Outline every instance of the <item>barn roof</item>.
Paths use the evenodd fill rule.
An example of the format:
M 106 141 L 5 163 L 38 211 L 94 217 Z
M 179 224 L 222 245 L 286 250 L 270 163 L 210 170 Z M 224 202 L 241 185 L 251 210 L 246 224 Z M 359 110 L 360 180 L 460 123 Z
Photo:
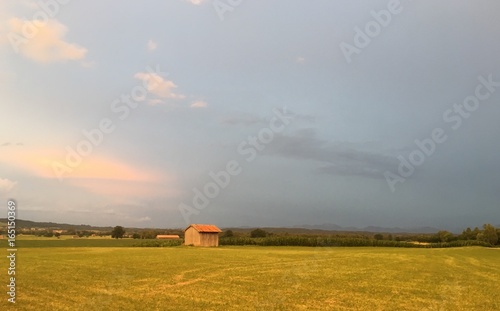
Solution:
M 185 231 L 191 227 L 192 227 L 197 231 L 201 233 L 216 233 L 223 232 L 217 226 L 209 224 L 191 224 L 191 225 L 187 227 L 184 231 Z
M 156 239 L 178 239 L 180 238 L 179 235 L 158 235 L 157 234 Z

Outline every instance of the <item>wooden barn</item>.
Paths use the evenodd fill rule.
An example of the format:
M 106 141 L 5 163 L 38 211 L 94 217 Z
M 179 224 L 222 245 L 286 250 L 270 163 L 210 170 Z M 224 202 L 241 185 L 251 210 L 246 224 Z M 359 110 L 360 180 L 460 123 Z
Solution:
M 163 239 L 172 240 L 176 240 L 180 239 L 179 235 L 158 235 L 157 234 L 156 239 Z
M 210 247 L 212 246 L 217 247 L 219 244 L 219 233 L 222 232 L 219 228 L 214 225 L 200 224 L 192 224 L 184 230 L 184 244 L 187 245 L 201 246 Z

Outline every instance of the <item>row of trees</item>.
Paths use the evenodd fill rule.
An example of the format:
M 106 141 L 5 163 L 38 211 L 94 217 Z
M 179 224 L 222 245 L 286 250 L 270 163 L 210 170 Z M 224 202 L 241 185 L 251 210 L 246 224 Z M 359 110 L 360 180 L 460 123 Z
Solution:
M 255 238 L 264 237 L 272 235 L 273 234 L 265 231 L 266 230 L 260 229 L 255 229 L 250 232 L 250 236 L 251 238 Z M 243 236 L 241 235 L 235 235 L 235 234 L 232 230 L 228 230 L 224 232 L 223 232 L 221 236 L 223 238 L 229 238 L 237 236 Z
M 183 232 L 178 230 L 146 230 L 136 231 L 126 236 L 126 232 L 124 228 L 121 226 L 115 226 L 110 235 L 113 237 L 111 238 L 117 238 L 130 237 L 134 239 L 155 239 L 157 235 L 163 235 L 168 234 L 166 235 L 172 234 L 182 236 Z
M 306 234 L 298 235 L 291 235 L 284 233 L 276 235 L 261 229 L 252 230 L 248 234 L 236 233 L 231 230 L 228 230 L 221 234 L 221 238 L 227 243 L 246 244 L 256 244 L 251 239 L 267 238 L 268 243 L 276 244 L 283 243 L 314 244 L 315 242 L 300 240 L 300 238 L 308 239 L 313 238 L 319 238 L 320 240 L 326 237 L 333 238 L 336 242 L 338 239 L 351 240 L 353 244 L 371 244 L 370 240 L 381 241 L 410 242 L 435 243 L 434 244 L 464 241 L 479 241 L 478 245 L 500 245 L 500 228 L 496 228 L 490 224 L 484 224 L 482 230 L 476 227 L 472 230 L 469 228 L 465 229 L 462 233 L 457 235 L 444 230 L 438 232 L 434 234 L 400 234 L 398 235 L 378 233 L 371 235 L 364 233 L 344 233 L 324 235 L 310 235 Z M 282 242 L 276 242 L 278 238 Z M 274 236 L 276 239 L 269 239 Z M 259 241 L 261 244 L 266 242 Z M 286 239 L 287 237 L 293 239 Z
M 44 229 L 46 230 L 37 230 L 19 231 L 23 234 L 33 235 L 41 237 L 41 236 L 46 237 L 55 237 L 59 238 L 62 235 L 67 235 L 83 237 L 88 237 L 94 235 L 99 235 L 102 233 L 100 232 L 90 231 L 84 230 L 80 231 L 76 230 L 71 230 L 65 231 L 61 233 L 56 230 L 48 229 Z M 109 233 L 107 233 L 103 235 L 109 235 Z
M 496 228 L 490 224 L 483 224 L 483 230 L 479 230 L 477 227 L 472 230 L 469 228 L 465 229 L 460 236 L 459 236 L 461 240 L 476 240 L 489 242 L 491 245 L 500 244 L 500 228 Z
M 438 242 L 463 241 L 482 241 L 487 243 L 491 245 L 500 245 L 500 228 L 496 228 L 490 224 L 484 224 L 481 231 L 477 226 L 472 230 L 469 228 L 465 229 L 461 234 L 455 235 L 447 231 L 440 231 L 432 237 L 432 240 Z
M 441 230 L 434 234 L 422 234 L 416 235 L 406 234 L 403 236 L 397 236 L 393 238 L 392 234 L 385 235 L 380 233 L 376 234 L 372 237 L 376 240 L 385 240 L 408 241 L 414 241 L 430 243 L 440 243 L 456 241 L 482 241 L 494 245 L 500 245 L 500 228 L 496 228 L 490 224 L 484 224 L 481 231 L 477 226 L 473 230 L 469 228 L 465 229 L 461 234 L 454 234 L 445 230 Z
M 125 228 L 121 226 L 116 226 L 110 231 L 98 231 L 80 230 L 76 230 L 72 229 L 66 230 L 62 233 L 59 233 L 58 230 L 48 229 L 30 230 L 32 229 L 20 229 L 16 232 L 19 233 L 38 236 L 49 237 L 56 237 L 58 238 L 62 235 L 68 235 L 81 237 L 100 236 L 110 236 L 116 239 L 127 237 L 131 237 L 135 239 L 155 239 L 157 235 L 162 234 L 179 234 L 179 230 L 145 230 L 137 231 L 127 236 Z
M 305 244 L 310 245 L 318 242 L 311 242 L 311 238 L 317 238 L 321 240 L 326 237 L 335 240 L 335 245 L 339 239 L 352 240 L 352 244 L 374 244 L 370 240 L 379 241 L 409 242 L 440 243 L 446 243 L 464 241 L 476 241 L 480 244 L 495 245 L 500 245 L 500 228 L 496 228 L 490 224 L 484 224 L 480 230 L 477 226 L 473 229 L 467 228 L 460 234 L 457 235 L 445 230 L 440 231 L 435 234 L 399 234 L 397 235 L 377 233 L 373 235 L 365 232 L 341 232 L 334 234 L 298 234 L 292 235 L 288 233 L 282 233 L 276 234 L 260 229 L 255 229 L 246 234 L 241 232 L 235 232 L 228 230 L 221 234 L 221 239 L 230 244 L 234 243 L 239 244 L 256 244 L 251 239 L 260 239 L 267 238 L 270 244 L 292 243 Z M 100 232 L 84 230 L 78 231 L 70 229 L 64 232 L 65 235 L 76 235 L 80 237 L 88 237 L 92 235 L 105 236 L 111 236 L 116 239 L 127 237 L 131 237 L 135 239 L 153 239 L 160 234 L 177 234 L 182 236 L 182 232 L 178 230 L 144 230 L 136 231 L 126 236 L 125 228 L 121 226 L 116 226 L 109 232 Z M 61 234 L 49 229 L 42 230 L 20 229 L 18 233 L 30 234 L 30 233 L 38 236 L 55 237 L 59 238 Z M 297 238 L 307 238 L 301 240 Z M 260 241 L 259 243 L 268 243 Z
M 342 238 L 329 236 L 317 237 L 295 236 L 272 236 L 270 237 L 253 238 L 247 237 L 226 237 L 220 239 L 220 245 L 248 245 L 271 246 L 298 246 L 321 247 L 360 247 L 364 246 L 377 247 L 393 247 L 416 248 L 441 248 L 452 247 L 475 246 L 491 246 L 487 242 L 473 240 L 465 241 L 458 241 L 439 243 L 434 243 L 422 244 L 404 241 L 367 239 L 357 238 Z

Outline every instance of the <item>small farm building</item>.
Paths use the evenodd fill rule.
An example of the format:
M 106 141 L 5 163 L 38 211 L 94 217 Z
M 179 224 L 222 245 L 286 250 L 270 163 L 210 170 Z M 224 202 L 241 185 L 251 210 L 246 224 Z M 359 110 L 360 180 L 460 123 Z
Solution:
M 204 246 L 208 247 L 215 246 L 215 247 L 219 245 L 219 233 L 222 232 L 219 228 L 214 225 L 200 224 L 192 224 L 184 230 L 185 245 Z
M 156 239 L 161 239 L 176 240 L 180 239 L 179 235 L 158 235 L 157 234 Z

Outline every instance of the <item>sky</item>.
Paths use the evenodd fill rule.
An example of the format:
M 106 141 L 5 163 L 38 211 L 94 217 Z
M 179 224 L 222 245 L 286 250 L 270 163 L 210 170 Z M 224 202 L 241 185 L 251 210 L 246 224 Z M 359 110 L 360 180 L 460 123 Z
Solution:
M 305 1 L 293 0 L 261 1 L 198 0 L 132 1 L 7 0 L 0 3 L 0 196 L 7 214 L 7 199 L 16 199 L 19 219 L 111 226 L 179 228 L 191 223 L 212 223 L 221 227 L 242 226 L 288 226 L 332 223 L 342 226 L 360 226 L 461 228 L 500 223 L 500 146 L 498 139 L 500 132 L 500 24 L 497 16 L 499 1 Z

